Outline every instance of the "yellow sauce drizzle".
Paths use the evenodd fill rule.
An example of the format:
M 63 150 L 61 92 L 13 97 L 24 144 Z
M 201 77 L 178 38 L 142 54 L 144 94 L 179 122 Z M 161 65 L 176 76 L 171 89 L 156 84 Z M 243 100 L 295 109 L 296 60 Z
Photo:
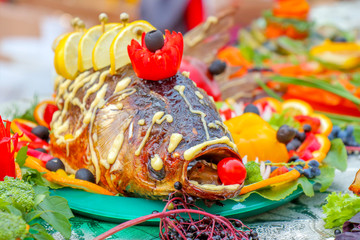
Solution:
M 171 115 L 167 114 L 164 116 L 165 113 L 162 111 L 158 111 L 160 112 L 155 113 L 152 119 L 152 122 L 143 139 L 137 150 L 135 151 L 135 155 L 138 156 L 139 156 L 141 151 L 150 135 L 152 128 L 153 127 L 155 123 L 160 125 L 165 120 L 170 123 L 173 121 L 173 117 Z
M 188 105 L 190 112 L 200 115 L 202 121 L 206 136 L 206 139 L 209 140 L 209 134 L 206 121 L 205 119 L 206 115 L 205 113 L 199 110 L 195 110 L 193 109 L 191 104 L 186 97 L 184 93 L 185 87 L 186 86 L 180 85 L 176 85 L 174 88 L 175 90 L 179 92 L 179 93 L 183 98 L 187 105 Z
M 129 77 L 125 77 L 125 78 L 118 82 L 115 89 L 114 93 L 120 92 L 121 91 L 125 89 L 131 82 L 131 78 Z
M 237 149 L 236 145 L 232 142 L 231 143 L 230 139 L 226 136 L 223 137 L 219 139 L 216 139 L 208 141 L 202 143 L 192 147 L 184 152 L 184 156 L 185 160 L 192 160 L 197 154 L 201 152 L 202 149 L 208 146 L 209 146 L 222 143 L 226 144 L 235 150 L 237 150 Z
M 219 129 L 219 126 L 217 124 L 213 123 L 209 123 L 208 126 L 210 128 Z
M 168 148 L 168 152 L 170 153 L 174 151 L 177 147 L 183 138 L 182 134 L 177 133 L 173 133 L 170 138 L 170 142 Z
M 156 155 L 152 158 L 151 159 L 151 166 L 154 170 L 158 171 L 162 169 L 163 167 L 163 161 L 158 154 L 154 154 Z
M 143 126 L 145 124 L 145 120 L 144 119 L 140 119 L 138 122 L 138 125 Z
M 196 96 L 200 99 L 203 99 L 204 97 L 199 91 L 195 91 Z
M 122 131 L 115 139 L 113 143 L 111 149 L 110 147 L 109 153 L 107 158 L 107 162 L 110 164 L 113 164 L 115 161 L 122 146 L 124 139 L 124 134 Z
M 184 77 L 190 78 L 190 72 L 188 71 L 183 71 L 182 74 Z

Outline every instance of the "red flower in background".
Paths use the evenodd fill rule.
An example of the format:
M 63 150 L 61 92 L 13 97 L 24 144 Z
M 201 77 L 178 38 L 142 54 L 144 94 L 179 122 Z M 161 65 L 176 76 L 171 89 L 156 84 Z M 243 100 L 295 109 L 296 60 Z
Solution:
M 17 147 L 18 140 L 19 136 L 16 132 L 12 137 L 10 133 L 10 128 L 11 122 L 6 120 L 2 120 L 1 115 L 0 117 L 0 181 L 3 181 L 5 176 L 13 177 L 15 178 L 16 176 L 15 171 L 15 167 L 14 154 Z M 4 121 L 6 123 L 6 127 L 4 123 Z
M 145 32 L 142 36 L 142 41 L 141 46 L 136 40 L 132 40 L 130 45 L 128 47 L 128 53 L 134 70 L 137 76 L 144 79 L 149 80 L 153 80 L 155 81 L 168 78 L 174 76 L 177 72 L 180 66 L 183 52 L 183 38 L 181 33 L 172 32 L 171 34 L 168 30 L 165 30 L 165 35 L 164 44 L 162 48 L 152 52 L 148 50 L 145 44 Z

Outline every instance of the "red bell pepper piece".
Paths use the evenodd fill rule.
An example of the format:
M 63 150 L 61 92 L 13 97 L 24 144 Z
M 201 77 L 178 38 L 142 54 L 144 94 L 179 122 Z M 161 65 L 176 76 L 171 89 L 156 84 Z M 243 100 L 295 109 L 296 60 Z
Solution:
M 35 158 L 39 159 L 45 164 L 50 160 L 54 158 L 52 155 L 38 151 L 32 149 L 28 149 L 27 154 L 29 156 L 35 157 Z
M 191 58 L 187 57 L 187 58 L 182 60 L 180 67 L 180 72 L 181 72 L 185 71 L 190 72 L 190 78 L 196 83 L 197 87 L 201 88 L 206 91 L 208 95 L 213 97 L 215 101 L 221 101 L 221 93 L 220 88 L 215 80 L 211 79 L 207 74 L 207 67 L 204 63 L 199 60 L 195 58 Z
M 177 33 L 173 32 L 171 33 L 167 30 L 165 30 L 165 35 L 164 44 L 162 48 L 153 52 L 147 49 L 145 42 L 145 32 L 142 36 L 142 41 L 141 46 L 137 41 L 133 39 L 128 47 L 127 46 L 129 56 L 134 70 L 137 76 L 144 79 L 149 80 L 153 80 L 155 81 L 168 78 L 174 76 L 177 72 L 180 66 L 183 52 L 183 38 L 181 33 Z
M 302 125 L 307 124 L 311 126 L 311 132 L 316 133 L 317 133 L 319 128 L 320 128 L 321 124 L 321 123 L 320 119 L 317 118 L 304 115 L 298 115 L 293 118 L 300 123 Z
M 19 136 L 16 132 L 11 138 L 10 132 L 10 128 L 11 122 L 9 121 L 3 121 L 0 115 L 0 181 L 3 181 L 5 176 L 7 176 L 15 178 L 16 177 L 15 166 L 14 156 L 15 150 L 17 147 L 18 140 Z M 11 149 L 11 143 L 14 147 L 12 151 Z M 4 122 L 6 123 L 6 127 L 5 128 Z
M 28 137 L 29 137 L 32 142 L 40 143 L 44 146 L 48 146 L 49 144 L 45 141 L 41 139 L 35 135 L 31 133 L 32 128 L 31 127 L 21 123 L 14 121 L 15 123 L 22 132 Z
M 28 146 L 29 149 L 44 148 L 46 150 L 48 150 L 49 146 L 48 144 L 45 145 L 41 142 L 33 142 L 23 141 L 19 141 L 17 146 L 17 150 L 15 151 L 19 151 L 22 147 L 27 146 Z
M 58 107 L 56 105 L 52 104 L 47 104 L 44 111 L 44 115 L 43 117 L 45 122 L 50 126 L 50 124 L 52 120 L 53 115 L 58 109 Z
M 301 145 L 297 150 L 296 153 L 299 157 L 300 158 L 306 161 L 312 159 L 313 157 L 312 152 L 320 149 L 321 147 L 320 143 L 319 143 L 314 134 L 310 133 L 309 133 L 304 141 Z

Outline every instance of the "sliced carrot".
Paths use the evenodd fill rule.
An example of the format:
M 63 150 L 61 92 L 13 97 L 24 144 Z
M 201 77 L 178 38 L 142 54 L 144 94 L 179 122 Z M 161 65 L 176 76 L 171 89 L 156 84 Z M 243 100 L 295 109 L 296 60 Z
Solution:
M 102 187 L 98 185 L 84 180 L 76 179 L 73 178 L 68 176 L 64 176 L 61 174 L 55 172 L 51 172 L 44 167 L 38 161 L 42 161 L 30 156 L 28 156 L 27 160 L 26 158 L 25 166 L 28 167 L 38 170 L 40 172 L 44 172 L 46 173 L 42 176 L 49 181 L 56 183 L 63 186 L 79 189 L 86 190 L 84 191 L 95 193 L 107 195 L 114 195 L 114 194 Z
M 19 167 L 18 163 L 15 162 L 15 170 L 16 178 L 21 179 L 22 179 L 22 174 L 20 166 Z
M 275 184 L 284 183 L 292 181 L 300 177 L 301 176 L 299 172 L 296 170 L 292 170 L 288 172 L 281 175 L 276 176 L 271 178 L 266 179 L 256 183 L 248 185 L 243 187 L 240 193 L 240 195 L 245 194 L 249 192 L 257 190 L 261 188 L 269 186 Z

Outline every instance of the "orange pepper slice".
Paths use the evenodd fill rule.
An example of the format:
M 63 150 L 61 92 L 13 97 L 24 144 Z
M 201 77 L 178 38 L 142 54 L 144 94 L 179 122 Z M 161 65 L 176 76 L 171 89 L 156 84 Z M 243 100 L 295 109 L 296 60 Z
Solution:
M 310 114 L 310 117 L 318 118 L 320 121 L 320 126 L 318 130 L 319 132 L 320 133 L 326 136 L 327 136 L 331 133 L 333 126 L 333 125 L 330 119 L 326 116 L 322 114 L 317 113 L 314 113 Z
M 22 179 L 22 174 L 21 169 L 17 162 L 15 162 L 15 172 L 16 178 L 21 179 Z
M 292 170 L 290 171 L 280 175 L 266 179 L 256 183 L 245 186 L 241 189 L 240 195 L 245 194 L 249 192 L 253 191 L 275 184 L 281 184 L 295 180 L 301 176 L 299 172 L 296 170 Z
M 31 132 L 31 129 L 37 126 L 37 124 L 33 122 L 27 120 L 21 119 L 13 119 L 13 121 L 11 123 L 11 129 L 14 133 L 18 133 L 20 137 L 19 140 L 20 141 L 26 141 L 30 142 L 33 140 L 27 136 L 20 128 L 18 124 L 18 123 L 22 125 L 27 131 Z
M 360 196 L 360 170 L 359 170 L 356 175 L 353 183 L 350 185 L 349 190 L 353 192 L 359 196 Z
M 330 149 L 331 145 L 331 143 L 327 136 L 326 136 L 322 134 L 316 134 L 315 136 L 317 140 L 320 144 L 321 148 L 317 150 L 312 152 L 313 158 L 313 159 L 318 161 L 320 163 L 323 161 Z
M 54 101 L 52 100 L 45 100 L 39 103 L 38 103 L 34 110 L 34 117 L 38 124 L 44 126 L 48 128 L 50 128 L 50 124 L 52 117 L 53 113 L 57 110 L 57 107 Z
M 53 172 L 51 172 L 43 166 L 41 160 L 35 158 L 30 156 L 27 158 L 24 166 L 38 170 L 39 172 L 46 173 L 42 176 L 49 181 L 56 183 L 63 186 L 79 189 L 86 190 L 84 191 L 95 193 L 107 195 L 114 195 L 114 194 L 102 187 L 96 184 L 83 180 L 73 178 L 68 176 L 64 176 L 60 174 Z

